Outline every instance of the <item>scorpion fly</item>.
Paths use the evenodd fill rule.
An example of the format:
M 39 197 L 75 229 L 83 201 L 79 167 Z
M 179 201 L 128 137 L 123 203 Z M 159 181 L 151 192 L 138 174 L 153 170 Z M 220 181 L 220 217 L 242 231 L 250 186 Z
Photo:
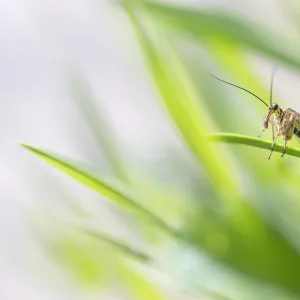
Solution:
M 274 69 L 271 76 L 270 95 L 270 103 L 269 105 L 262 99 L 250 91 L 244 88 L 218 78 L 213 75 L 212 76 L 216 79 L 222 82 L 235 87 L 244 91 L 250 94 L 260 100 L 264 105 L 268 107 L 268 113 L 264 118 L 262 131 L 258 137 L 259 138 L 261 137 L 265 129 L 268 129 L 268 125 L 271 124 L 272 128 L 272 137 L 273 141 L 271 146 L 271 150 L 268 159 L 270 159 L 276 142 L 278 137 L 282 136 L 284 143 L 284 149 L 282 153 L 281 157 L 283 157 L 286 151 L 287 143 L 291 140 L 294 134 L 298 142 L 300 142 L 300 113 L 297 112 L 290 108 L 280 107 L 277 103 L 272 103 L 273 85 L 274 80 L 275 68 Z

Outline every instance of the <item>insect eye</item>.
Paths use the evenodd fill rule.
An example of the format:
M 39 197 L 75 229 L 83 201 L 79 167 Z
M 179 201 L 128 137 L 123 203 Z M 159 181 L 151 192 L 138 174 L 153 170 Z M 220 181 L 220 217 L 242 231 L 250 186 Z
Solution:
M 278 104 L 273 104 L 272 106 L 273 110 L 277 110 L 278 108 Z

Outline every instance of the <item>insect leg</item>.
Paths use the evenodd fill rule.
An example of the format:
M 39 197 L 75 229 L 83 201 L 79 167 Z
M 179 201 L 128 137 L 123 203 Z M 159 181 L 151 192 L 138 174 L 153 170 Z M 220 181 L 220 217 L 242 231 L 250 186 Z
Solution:
M 271 121 L 270 119 L 270 122 L 272 126 L 272 136 L 274 142 L 274 132 L 275 120 L 275 116 L 273 116 L 273 120 Z M 262 137 L 260 136 L 262 136 L 264 132 L 267 128 L 264 122 L 264 125 L 262 129 L 260 135 L 259 133 L 258 139 Z M 264 119 L 265 121 L 265 116 Z
M 278 133 L 274 136 L 273 141 L 273 142 L 271 146 L 271 150 L 268 158 L 270 160 L 272 153 L 274 149 L 274 146 L 276 142 L 278 135 Z
M 273 116 L 273 120 L 272 129 L 272 139 L 274 143 L 275 135 L 274 130 L 275 116 Z
M 284 149 L 282 154 L 281 157 L 283 157 L 286 151 L 286 148 L 288 140 L 285 140 Z
M 258 137 L 258 138 L 262 138 L 261 137 L 266 128 L 264 126 L 261 132 Z

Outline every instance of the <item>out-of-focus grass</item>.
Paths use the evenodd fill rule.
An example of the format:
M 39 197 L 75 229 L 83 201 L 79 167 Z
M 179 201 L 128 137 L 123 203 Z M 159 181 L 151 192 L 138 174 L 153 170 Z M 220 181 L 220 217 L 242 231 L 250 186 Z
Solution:
M 297 198 L 298 191 L 299 161 L 290 156 L 300 157 L 300 150 L 288 148 L 285 159 L 278 161 L 277 155 L 269 162 L 263 152 L 259 152 L 256 148 L 270 149 L 270 142 L 236 134 L 211 134 L 216 128 L 222 131 L 222 123 L 232 118 L 231 109 L 215 112 L 217 106 L 211 106 L 209 95 L 215 95 L 214 101 L 222 101 L 221 108 L 229 104 L 226 93 L 220 93 L 220 84 L 211 82 L 209 88 L 197 87 L 182 52 L 176 50 L 177 41 L 188 41 L 210 53 L 210 64 L 192 67 L 201 74 L 211 73 L 210 67 L 249 83 L 249 87 L 256 87 L 265 94 L 269 88 L 255 78 L 255 73 L 246 62 L 235 68 L 231 65 L 236 56 L 246 58 L 250 50 L 267 59 L 271 59 L 300 71 L 300 61 L 296 53 L 300 45 L 286 40 L 274 32 L 231 15 L 190 9 L 161 4 L 150 1 L 122 1 L 123 7 L 128 16 L 141 48 L 153 85 L 157 91 L 159 100 L 182 141 L 192 155 L 202 177 L 197 183 L 199 192 L 187 194 L 183 200 L 186 204 L 185 212 L 178 211 L 177 216 L 180 220 L 177 227 L 172 227 L 167 220 L 151 211 L 151 201 L 148 194 L 138 190 L 134 179 L 128 180 L 122 159 L 117 154 L 121 152 L 106 135 L 110 131 L 107 122 L 103 127 L 97 119 L 102 115 L 95 115 L 91 102 L 84 103 L 82 96 L 79 105 L 91 116 L 86 119 L 95 135 L 104 143 L 107 157 L 119 176 L 119 180 L 105 180 L 80 164 L 31 146 L 23 145 L 30 151 L 70 176 L 128 211 L 131 218 L 135 220 L 137 228 L 146 222 L 164 237 L 159 245 L 151 241 L 147 245 L 147 254 L 135 249 L 129 242 L 118 241 L 106 234 L 83 228 L 79 229 L 90 237 L 109 244 L 117 258 L 119 271 L 122 280 L 136 299 L 165 299 L 148 277 L 135 269 L 128 260 L 128 253 L 140 265 L 142 257 L 146 267 L 155 267 L 157 272 L 167 275 L 174 284 L 173 288 L 188 290 L 198 296 L 209 291 L 213 300 L 220 296 L 230 299 L 298 299 L 300 295 L 300 245 L 299 241 L 300 207 Z M 235 115 L 234 128 L 245 122 L 245 112 L 258 109 L 258 103 L 244 98 L 243 113 Z M 172 265 L 186 280 L 178 280 L 173 272 L 168 272 L 168 265 Z M 194 255 L 188 268 L 180 269 L 186 258 L 191 259 L 191 248 Z M 232 143 L 249 145 L 255 147 L 232 147 Z M 159 184 L 150 183 L 152 188 L 159 192 Z M 283 151 L 283 146 L 277 145 L 274 151 Z M 230 143 L 225 147 L 221 147 L 216 142 Z M 125 262 L 130 271 L 121 268 Z M 164 207 L 164 194 L 159 196 Z M 220 277 L 226 282 L 225 287 L 220 282 Z M 180 255 L 174 254 L 179 246 Z M 204 264 L 207 259 L 211 265 Z M 146 198 L 149 204 L 144 206 Z M 200 275 L 206 272 L 206 278 Z M 104 257 L 99 252 L 99 259 Z M 196 270 L 192 267 L 199 264 Z
M 79 163 L 62 157 L 58 155 L 47 153 L 49 152 L 24 144 L 22 146 L 30 151 L 39 157 L 60 170 L 76 180 L 109 199 L 114 202 L 117 203 L 130 211 L 135 212 L 150 220 L 155 224 L 173 234 L 177 235 L 172 229 L 168 227 L 166 223 L 145 208 L 135 200 L 136 196 L 120 182 L 116 181 L 115 182 L 103 179 L 96 175 L 93 171 L 88 168 L 84 167 Z
M 92 90 L 82 77 L 78 73 L 74 71 L 69 73 L 71 78 L 70 80 L 70 88 L 74 101 L 95 139 L 99 148 L 104 152 L 110 163 L 112 170 L 116 177 L 125 182 L 129 180 L 129 177 L 126 171 L 125 164 L 121 156 L 121 152 L 117 146 L 117 143 L 114 139 L 115 133 L 109 125 L 109 118 L 103 107 L 97 106 L 95 97 Z
M 291 43 L 273 31 L 265 29 L 256 24 L 246 22 L 239 18 L 227 14 L 190 9 L 168 5 L 160 4 L 154 1 L 144 1 L 144 8 L 154 17 L 161 22 L 175 29 L 188 34 L 204 43 L 209 43 L 217 38 L 224 41 L 228 41 L 230 44 L 237 45 L 242 47 L 259 53 L 270 58 L 278 60 L 298 70 L 300 66 L 300 61 L 295 51 L 295 47 L 299 50 L 299 45 Z M 283 43 L 286 47 L 280 47 Z

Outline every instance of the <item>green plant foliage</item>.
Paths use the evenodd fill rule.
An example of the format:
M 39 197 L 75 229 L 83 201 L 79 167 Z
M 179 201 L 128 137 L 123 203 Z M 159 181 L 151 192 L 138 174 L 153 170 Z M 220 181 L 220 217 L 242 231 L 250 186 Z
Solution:
M 256 24 L 246 22 L 235 16 L 223 13 L 211 12 L 185 8 L 162 4 L 154 1 L 143 1 L 144 8 L 160 21 L 174 27 L 176 29 L 189 34 L 205 43 L 212 41 L 218 38 L 222 40 L 226 40 L 231 43 L 240 45 L 247 49 L 253 50 L 261 54 L 280 61 L 299 71 L 300 65 L 300 61 L 296 53 L 296 49 L 299 49 L 299 45 L 289 42 L 283 37 L 268 29 L 263 28 Z M 285 43 L 285 47 L 280 46 Z
M 126 290 L 132 295 L 132 299 L 137 300 L 141 299 L 150 300 L 162 300 L 166 298 L 157 286 L 154 285 L 147 276 L 140 271 L 133 267 L 128 266 L 127 264 L 120 265 L 120 272 L 123 280 L 123 284 Z
M 70 89 L 72 93 L 74 101 L 95 139 L 100 149 L 105 152 L 105 155 L 108 159 L 115 175 L 125 182 L 129 181 L 128 177 L 121 154 L 117 146 L 117 142 L 113 139 L 114 135 L 114 132 L 109 124 L 109 118 L 104 109 L 100 110 L 96 103 L 97 103 L 91 87 L 89 86 L 79 74 L 72 72 L 70 76 Z
M 143 262 L 148 262 L 152 259 L 148 255 L 129 246 L 123 242 L 119 241 L 100 232 L 95 230 L 84 228 L 79 228 L 81 231 L 95 238 L 103 241 L 107 243 L 115 249 L 127 255 Z
M 136 196 L 133 195 L 122 183 L 115 180 L 103 179 L 98 176 L 94 171 L 78 162 L 66 158 L 56 154 L 52 154 L 46 151 L 24 144 L 22 146 L 61 171 L 65 173 L 79 182 L 95 191 L 114 202 L 115 202 L 123 206 L 130 211 L 134 211 L 138 214 L 150 220 L 155 224 L 170 233 L 177 234 L 170 228 L 169 228 L 165 222 L 146 209 L 135 200 Z
M 210 140 L 214 142 L 221 142 L 235 144 L 240 144 L 247 145 L 259 148 L 266 149 L 270 151 L 272 143 L 272 142 L 251 137 L 248 136 L 229 133 L 221 133 L 219 134 L 213 134 L 209 136 Z M 285 154 L 291 156 L 300 157 L 300 149 L 290 148 L 292 147 L 287 147 L 286 152 Z M 279 144 L 275 144 L 274 149 L 275 152 L 279 152 L 281 153 L 283 152 L 284 146 Z
M 163 218 L 171 202 L 166 200 L 166 195 L 175 195 L 178 189 L 184 190 L 185 186 L 167 188 L 157 181 L 149 179 L 149 186 L 154 190 L 150 193 L 137 187 L 138 180 L 128 179 L 127 166 L 120 156 L 121 150 L 116 145 L 107 122 L 98 123 L 95 103 L 87 93 L 75 92 L 80 101 L 80 107 L 92 132 L 104 148 L 104 152 L 119 180 L 102 178 L 100 169 L 97 173 L 80 163 L 29 145 L 21 145 L 45 161 L 128 212 L 138 230 L 145 223 L 163 234 L 163 242 L 157 245 L 145 235 L 149 248 L 146 254 L 132 246 L 99 231 L 92 231 L 84 227 L 79 229 L 84 233 L 110 245 L 122 263 L 129 257 L 134 258 L 141 264 L 153 264 L 158 271 L 168 275 L 175 285 L 200 297 L 209 294 L 210 299 L 300 299 L 300 243 L 299 169 L 300 150 L 289 146 L 283 160 L 274 153 L 271 162 L 267 158 L 267 151 L 259 151 L 255 148 L 270 150 L 271 142 L 251 137 L 252 129 L 259 132 L 262 110 L 256 102 L 248 100 L 249 96 L 233 90 L 229 97 L 227 88 L 208 78 L 212 67 L 241 80 L 265 95 L 269 89 L 259 78 L 248 60 L 249 51 L 267 60 L 274 60 L 300 72 L 300 62 L 297 51 L 300 45 L 263 26 L 246 21 L 233 15 L 213 11 L 192 9 L 182 6 L 167 5 L 151 1 L 120 1 L 137 38 L 151 82 L 157 93 L 158 101 L 176 131 L 178 139 L 187 150 L 197 170 L 197 175 L 187 166 L 192 183 L 189 191 L 181 194 L 186 207 L 176 215 L 178 227 L 170 226 L 169 217 Z M 121 277 L 134 299 L 161 299 L 165 298 L 146 276 L 124 265 L 120 270 Z M 176 47 L 187 42 L 204 51 L 193 57 Z M 175 271 L 168 271 L 167 265 L 172 265 L 186 280 L 176 281 Z M 229 123 L 228 128 L 234 133 L 213 133 Z M 159 205 L 155 205 L 155 214 L 151 209 L 151 203 L 157 203 L 158 198 L 161 206 L 161 213 L 157 212 Z M 182 169 L 178 168 L 176 178 L 183 180 Z M 232 106 L 233 96 L 238 97 L 239 106 Z M 283 152 L 283 145 L 276 144 L 274 151 Z M 188 257 L 189 264 L 187 269 L 180 268 Z M 251 112 L 251 126 L 244 125 Z M 179 247 L 180 255 L 173 254 Z M 200 74 L 199 78 L 194 78 L 192 74 Z M 172 158 L 175 166 L 178 158 Z M 210 261 L 211 265 L 205 265 L 204 261 Z M 195 265 L 197 270 L 191 275 Z M 238 59 L 244 60 L 237 64 Z
M 91 246 L 85 244 L 81 239 L 74 237 L 65 237 L 63 240 L 57 241 L 55 245 L 51 245 L 51 248 L 54 249 L 53 254 L 66 268 L 70 270 L 71 276 L 81 284 L 90 286 L 97 285 L 104 283 L 106 274 L 103 262 L 97 256 L 95 249 L 92 249 Z

